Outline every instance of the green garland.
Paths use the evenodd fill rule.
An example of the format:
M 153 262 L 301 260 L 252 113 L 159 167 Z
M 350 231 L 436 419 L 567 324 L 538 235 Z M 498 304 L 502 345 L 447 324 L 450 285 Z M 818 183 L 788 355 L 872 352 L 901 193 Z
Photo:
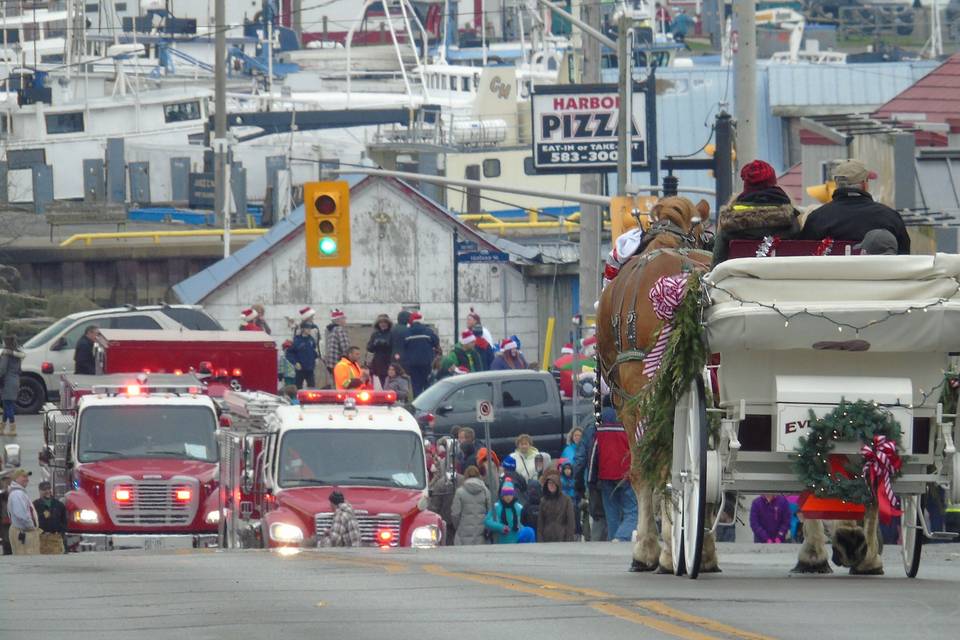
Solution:
M 890 412 L 873 403 L 861 400 L 851 403 L 841 400 L 839 406 L 822 418 L 818 418 L 810 411 L 810 431 L 807 436 L 801 437 L 793 467 L 798 477 L 817 497 L 836 498 L 857 504 L 870 505 L 875 502 L 875 495 L 862 476 L 862 469 L 852 464 L 845 465 L 845 469 L 851 474 L 851 478 L 835 477 L 830 473 L 829 457 L 836 441 L 872 443 L 875 435 L 883 435 L 897 443 L 898 450 L 902 450 L 900 426 Z M 899 471 L 893 478 L 900 476 Z
M 706 362 L 707 354 L 702 335 L 701 316 L 701 289 L 700 274 L 695 272 L 689 275 L 685 297 L 675 312 L 673 329 L 659 369 L 652 383 L 648 385 L 638 399 L 638 415 L 643 416 L 646 428 L 643 438 L 634 442 L 633 459 L 633 470 L 643 479 L 658 487 L 662 487 L 667 481 L 672 461 L 674 415 L 676 403 L 689 388 L 691 381 L 702 372 Z M 655 342 L 660 330 L 658 326 L 651 343 Z

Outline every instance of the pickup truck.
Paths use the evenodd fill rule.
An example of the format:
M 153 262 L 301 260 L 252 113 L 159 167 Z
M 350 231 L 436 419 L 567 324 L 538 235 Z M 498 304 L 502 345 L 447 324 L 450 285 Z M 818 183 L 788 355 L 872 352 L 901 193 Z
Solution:
M 468 426 L 474 428 L 479 442 L 483 439 L 483 424 L 476 420 L 476 405 L 478 400 L 489 400 L 493 403 L 495 420 L 490 425 L 491 444 L 499 457 L 514 452 L 515 438 L 522 433 L 532 435 L 536 448 L 557 458 L 565 445 L 565 436 L 574 423 L 579 424 L 593 412 L 593 398 L 579 397 L 574 421 L 572 401 L 562 401 L 557 383 L 550 373 L 530 370 L 508 370 L 483 372 L 459 375 L 443 379 L 427 389 L 414 400 L 411 409 L 426 437 L 448 435 L 454 426 Z

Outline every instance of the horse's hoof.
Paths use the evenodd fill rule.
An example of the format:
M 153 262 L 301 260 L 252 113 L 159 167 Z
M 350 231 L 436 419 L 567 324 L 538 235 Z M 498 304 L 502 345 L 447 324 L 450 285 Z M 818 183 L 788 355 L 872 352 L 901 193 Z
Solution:
M 850 568 L 850 575 L 867 576 L 871 576 L 884 575 L 884 570 L 882 566 L 871 569 L 861 570 L 854 567 Z
M 672 567 L 666 567 L 662 565 L 658 564 L 655 574 L 660 575 L 673 575 L 674 571 L 673 571 Z
M 658 568 L 658 563 L 655 562 L 650 564 L 639 561 L 640 560 L 633 559 L 629 568 L 629 572 L 652 572 Z
M 822 563 L 812 564 L 798 561 L 795 567 L 791 571 L 791 573 L 804 574 L 831 574 L 833 571 L 828 563 L 825 559 Z
M 700 573 L 722 573 L 722 570 L 717 565 L 712 567 L 701 567 Z

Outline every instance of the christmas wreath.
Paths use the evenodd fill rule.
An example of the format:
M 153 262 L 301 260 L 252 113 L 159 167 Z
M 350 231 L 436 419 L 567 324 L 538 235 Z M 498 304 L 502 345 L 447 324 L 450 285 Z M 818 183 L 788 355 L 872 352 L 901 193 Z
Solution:
M 838 407 L 820 419 L 812 411 L 808 436 L 801 437 L 794 466 L 796 474 L 815 497 L 840 499 L 847 502 L 865 505 L 878 504 L 880 517 L 885 522 L 899 514 L 892 486 L 892 480 L 901 475 L 902 460 L 897 452 L 901 438 L 900 426 L 891 413 L 873 402 L 861 401 L 850 403 L 842 400 Z M 863 465 L 859 467 L 845 455 L 832 453 L 837 442 L 860 442 Z

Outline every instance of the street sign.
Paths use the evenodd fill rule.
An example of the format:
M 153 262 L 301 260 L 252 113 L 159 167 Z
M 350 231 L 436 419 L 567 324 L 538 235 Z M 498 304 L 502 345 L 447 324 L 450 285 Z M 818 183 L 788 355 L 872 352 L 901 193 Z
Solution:
M 476 263 L 484 263 L 505 262 L 509 262 L 509 254 L 505 252 L 483 250 L 460 253 L 457 254 L 457 262 Z
M 616 172 L 619 154 L 618 141 L 619 98 L 617 85 L 549 85 L 536 87 L 532 97 L 533 167 L 536 173 L 561 173 Z M 634 169 L 643 169 L 649 167 L 649 159 L 655 152 L 655 145 L 647 136 L 656 134 L 655 107 L 647 105 L 656 99 L 648 95 L 647 83 L 635 84 L 632 102 L 632 130 L 631 161 Z
M 494 422 L 494 409 L 491 401 L 487 400 L 478 400 L 476 407 L 476 418 L 478 422 L 487 423 Z
M 215 199 L 215 178 L 213 173 L 188 173 L 188 198 L 189 206 L 194 207 L 204 207 L 213 208 Z
M 479 251 L 479 246 L 477 242 L 474 241 L 458 240 L 456 244 L 456 248 L 458 253 L 475 251 Z

